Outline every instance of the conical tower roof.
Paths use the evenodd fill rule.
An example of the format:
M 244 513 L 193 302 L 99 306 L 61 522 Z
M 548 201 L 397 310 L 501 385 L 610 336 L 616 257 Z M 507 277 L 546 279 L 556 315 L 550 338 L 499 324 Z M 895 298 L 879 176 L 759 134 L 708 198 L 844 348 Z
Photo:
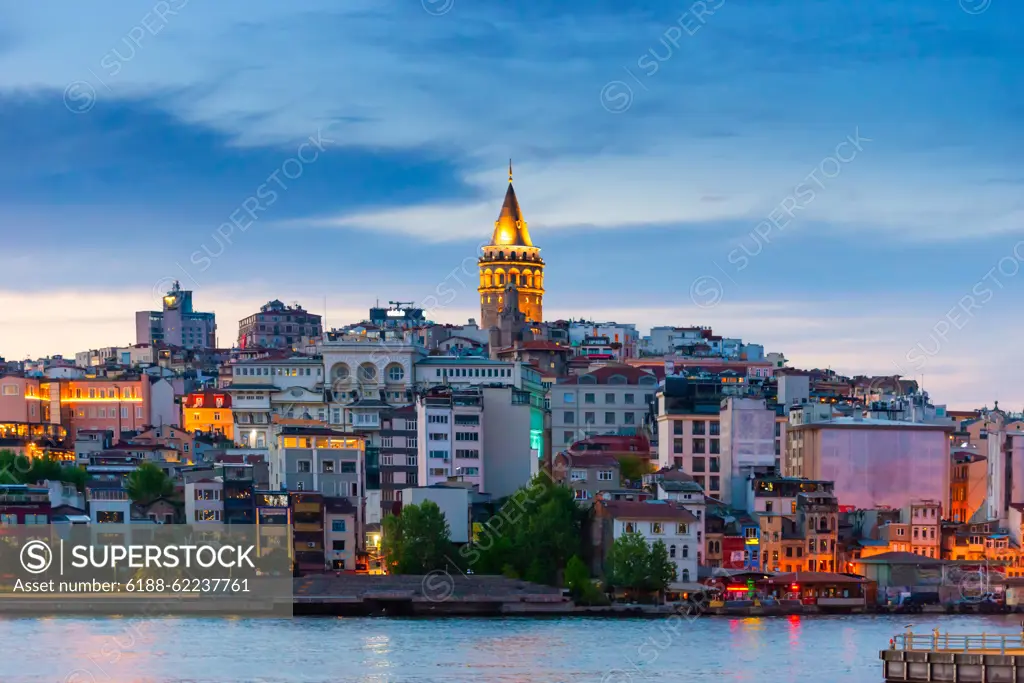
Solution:
M 523 220 L 521 211 L 512 182 L 512 170 L 510 161 L 509 174 L 509 185 L 498 218 L 495 223 L 491 244 L 498 246 L 516 246 L 533 247 L 528 231 L 527 222 Z

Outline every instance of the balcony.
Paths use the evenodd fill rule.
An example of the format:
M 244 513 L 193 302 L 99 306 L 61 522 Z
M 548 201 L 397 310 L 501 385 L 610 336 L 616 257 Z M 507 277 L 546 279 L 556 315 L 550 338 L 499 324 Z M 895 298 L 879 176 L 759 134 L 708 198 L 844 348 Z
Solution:
M 297 523 L 293 523 L 294 531 L 298 533 L 305 532 L 309 532 L 314 533 L 323 531 L 323 527 L 321 523 L 315 522 Z
M 294 512 L 297 514 L 303 514 L 301 513 L 320 515 L 322 507 L 320 503 L 308 503 L 310 502 L 302 503 L 301 502 L 294 505 Z

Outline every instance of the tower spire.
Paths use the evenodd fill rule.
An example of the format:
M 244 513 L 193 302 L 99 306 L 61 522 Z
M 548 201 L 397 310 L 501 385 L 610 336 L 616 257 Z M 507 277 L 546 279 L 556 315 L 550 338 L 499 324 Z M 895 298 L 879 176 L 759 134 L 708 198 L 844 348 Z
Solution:
M 513 180 L 512 160 L 510 157 L 509 164 L 509 183 L 511 184 Z

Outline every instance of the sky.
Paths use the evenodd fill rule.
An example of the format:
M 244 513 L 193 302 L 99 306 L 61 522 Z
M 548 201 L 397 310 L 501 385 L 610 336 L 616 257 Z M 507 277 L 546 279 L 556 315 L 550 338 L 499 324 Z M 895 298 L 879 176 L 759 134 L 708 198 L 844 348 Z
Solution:
M 532 237 L 547 262 L 545 316 L 634 322 L 644 333 L 653 325 L 702 325 L 785 354 L 795 368 L 829 367 L 846 374 L 899 374 L 921 380 L 937 404 L 1024 410 L 1024 370 L 1015 341 L 1024 331 L 1024 165 L 1024 5 L 1010 0 L 702 0 L 536 0 L 526 3 L 456 0 L 249 0 L 64 3 L 64 7 L 4 0 L 0 49 L 0 356 L 15 359 L 134 343 L 134 311 L 159 308 L 159 297 L 175 279 L 193 292 L 197 309 L 217 312 L 220 344 L 231 343 L 239 320 L 274 298 L 326 314 L 328 327 L 361 320 L 376 301 L 416 301 L 439 323 L 479 318 L 474 261 L 498 214 L 512 157 L 517 194 Z

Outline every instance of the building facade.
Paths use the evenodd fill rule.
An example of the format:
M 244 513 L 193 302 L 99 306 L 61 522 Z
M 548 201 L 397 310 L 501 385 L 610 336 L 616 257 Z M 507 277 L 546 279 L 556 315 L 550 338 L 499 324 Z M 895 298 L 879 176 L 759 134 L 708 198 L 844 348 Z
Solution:
M 859 417 L 829 418 L 796 423 L 792 420 L 788 427 L 784 475 L 835 482 L 835 493 L 841 505 L 864 509 L 883 507 L 901 508 L 908 499 L 917 497 L 944 501 L 949 490 L 951 426 Z
M 136 313 L 136 344 L 161 344 L 192 349 L 209 349 L 216 348 L 216 325 L 214 312 L 198 312 L 193 309 L 192 291 L 182 290 L 178 282 L 174 282 L 172 288 L 162 297 L 162 311 L 140 311 Z
M 262 306 L 259 312 L 242 319 L 239 323 L 238 345 L 240 349 L 261 348 L 289 349 L 318 338 L 323 334 L 322 319 L 320 315 L 310 313 L 297 304 L 289 307 L 277 299 Z
M 645 370 L 624 365 L 609 365 L 578 376 L 562 378 L 550 387 L 548 394 L 551 412 L 551 429 L 554 449 L 567 448 L 575 442 L 590 436 L 609 434 L 635 434 L 643 430 L 658 384 L 655 376 Z

